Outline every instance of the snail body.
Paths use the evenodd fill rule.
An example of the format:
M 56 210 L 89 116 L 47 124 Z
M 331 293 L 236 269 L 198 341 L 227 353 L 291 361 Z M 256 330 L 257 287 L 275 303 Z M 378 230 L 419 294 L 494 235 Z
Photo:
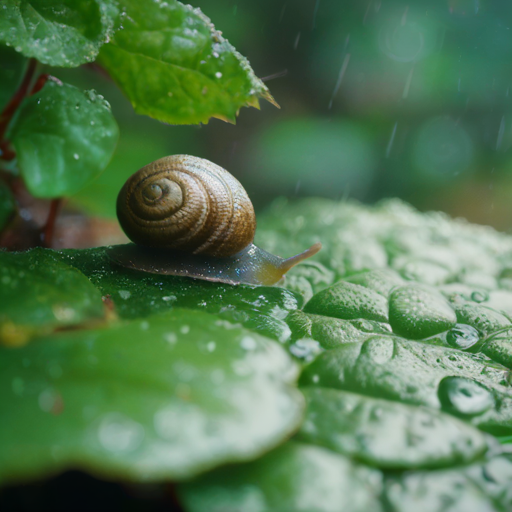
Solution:
M 277 283 L 290 268 L 319 251 L 322 244 L 316 244 L 299 255 L 286 259 L 271 254 L 252 244 L 256 227 L 254 208 L 244 188 L 230 173 L 210 161 L 187 155 L 175 155 L 160 159 L 144 167 L 129 178 L 119 193 L 117 204 L 117 213 L 121 226 L 129 239 L 136 243 L 112 247 L 108 251 L 110 258 L 122 266 L 150 273 L 186 276 L 212 281 L 240 284 L 270 285 Z

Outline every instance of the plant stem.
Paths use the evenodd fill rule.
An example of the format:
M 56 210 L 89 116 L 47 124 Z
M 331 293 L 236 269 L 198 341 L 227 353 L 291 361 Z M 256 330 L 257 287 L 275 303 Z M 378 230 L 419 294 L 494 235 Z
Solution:
M 36 59 L 33 58 L 29 60 L 25 74 L 19 87 L 3 110 L 0 116 L 0 143 L 3 149 L 4 138 L 7 127 L 11 119 L 27 93 L 36 71 L 37 63 Z
M 50 77 L 50 75 L 48 74 L 40 74 L 33 86 L 30 95 L 33 95 L 40 91 Z
M 62 198 L 53 199 L 50 203 L 50 207 L 48 217 L 46 222 L 41 231 L 41 239 L 44 247 L 51 248 L 53 240 L 54 230 L 58 212 L 62 204 Z

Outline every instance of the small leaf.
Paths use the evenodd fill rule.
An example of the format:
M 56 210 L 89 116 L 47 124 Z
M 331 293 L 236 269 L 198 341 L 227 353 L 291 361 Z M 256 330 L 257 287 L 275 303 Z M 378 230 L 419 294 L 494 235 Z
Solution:
M 210 117 L 216 117 L 234 123 L 238 110 L 243 106 L 258 106 L 259 96 L 273 103 L 273 99 L 265 85 L 255 76 L 247 60 L 236 51 L 201 11 L 173 0 L 166 2 L 141 2 L 137 0 L 123 0 L 122 28 L 116 33 L 111 42 L 103 47 L 99 56 L 99 60 L 131 101 L 135 111 L 168 123 L 183 124 L 207 123 Z
M 378 500 L 382 485 L 381 476 L 378 471 L 355 463 L 342 456 L 316 446 L 293 442 L 290 442 L 251 464 L 217 470 L 195 481 L 178 486 L 178 492 L 190 512 L 225 512 L 229 511 L 274 512 L 317 512 L 379 512 L 383 510 Z
M 70 468 L 80 469 L 111 478 L 151 481 L 188 478 L 223 463 L 251 460 L 283 441 L 296 429 L 301 420 L 303 405 L 302 397 L 294 385 L 298 369 L 285 351 L 275 342 L 225 322 L 212 315 L 191 310 L 177 310 L 167 314 L 103 329 L 74 331 L 51 336 L 18 349 L 0 349 L 0 480 L 8 482 L 40 477 Z
M 101 294 L 82 273 L 58 260 L 50 250 L 35 249 L 29 252 L 19 253 L 0 252 L 0 344 L 11 345 L 22 345 L 35 335 L 42 335 L 56 328 L 80 324 L 90 320 L 98 320 L 104 316 L 104 309 Z
M 118 13 L 114 0 L 95 0 L 87 1 L 65 0 L 55 0 L 51 2 L 44 0 L 1 0 L 2 16 L 0 16 L 0 40 L 13 47 L 27 57 L 33 57 L 45 64 L 64 67 L 75 67 L 85 63 L 94 61 L 100 48 L 108 39 L 113 29 L 115 19 Z
M 93 91 L 82 91 L 70 85 L 59 83 L 50 79 L 45 85 L 42 90 L 24 101 L 7 135 L 15 147 L 21 172 L 28 189 L 34 197 L 55 198 L 73 194 L 101 173 L 108 163 L 114 151 L 118 136 L 118 127 L 108 104 L 102 96 Z

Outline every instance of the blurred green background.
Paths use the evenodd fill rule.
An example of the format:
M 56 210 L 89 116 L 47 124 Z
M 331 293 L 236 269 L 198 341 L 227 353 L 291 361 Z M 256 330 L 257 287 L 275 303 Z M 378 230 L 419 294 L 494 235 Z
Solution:
M 422 210 L 435 209 L 512 232 L 512 122 L 510 88 L 512 84 L 512 2 L 501 0 L 295 0 L 196 0 L 193 5 L 201 8 L 242 54 L 248 57 L 257 74 L 264 78 L 281 109 L 263 103 L 261 111 L 246 108 L 241 110 L 236 127 L 214 119 L 206 127 L 170 126 L 134 114 L 131 107 L 109 79 L 90 66 L 76 70 L 53 69 L 54 75 L 85 88 L 94 87 L 111 102 L 122 136 L 114 159 L 101 177 L 74 199 L 94 213 L 114 216 L 114 198 L 125 179 L 148 162 L 171 153 L 188 153 L 207 158 L 230 170 L 245 186 L 258 210 L 282 194 L 291 198 L 314 195 L 343 200 L 352 196 L 370 204 L 383 197 L 400 197 Z

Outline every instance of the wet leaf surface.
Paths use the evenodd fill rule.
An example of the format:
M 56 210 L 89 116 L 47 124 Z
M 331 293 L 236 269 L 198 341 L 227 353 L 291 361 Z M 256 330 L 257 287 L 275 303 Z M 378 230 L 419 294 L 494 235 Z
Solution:
M 434 214 L 420 214 L 396 200 L 368 208 L 356 204 L 312 200 L 293 205 L 278 203 L 259 219 L 258 245 L 277 254 L 292 254 L 319 240 L 325 248 L 303 267 L 297 267 L 279 287 L 232 286 L 170 276 L 156 276 L 121 268 L 110 262 L 103 249 L 28 252 L 24 257 L 44 260 L 50 256 L 68 271 L 79 270 L 114 312 L 105 328 L 61 333 L 43 337 L 31 331 L 32 341 L 22 349 L 4 349 L 9 361 L 0 379 L 11 401 L 0 400 L 0 407 L 11 407 L 8 419 L 26 413 L 19 430 L 0 427 L 21 439 L 39 435 L 29 457 L 4 470 L 20 479 L 45 474 L 78 461 L 84 469 L 113 478 L 125 477 L 139 481 L 204 473 L 178 489 L 186 511 L 298 510 L 429 510 L 509 511 L 511 504 L 512 466 L 507 454 L 512 431 L 511 345 L 510 326 L 512 296 L 503 277 L 511 266 L 512 239 L 495 231 Z M 139 457 L 158 438 L 156 412 L 169 403 L 180 403 L 172 424 L 207 425 L 206 430 L 182 427 L 175 435 L 184 450 L 191 438 L 210 440 L 183 458 L 148 455 L 141 466 Z M 302 426 L 296 413 L 278 432 L 257 443 L 254 453 L 239 447 L 251 436 L 264 436 L 266 425 L 264 407 L 278 407 L 274 401 L 283 396 L 299 410 L 301 401 L 289 375 L 289 368 L 302 368 L 299 383 L 309 405 Z M 211 428 L 211 415 L 234 411 L 230 384 L 236 384 L 241 402 L 239 422 L 253 421 L 243 435 L 225 436 L 226 430 Z M 235 375 L 243 338 L 250 336 L 266 347 L 250 375 Z M 179 352 L 193 371 L 188 382 L 176 380 L 165 351 Z M 364 237 L 366 247 L 377 247 L 367 259 L 358 247 L 344 247 Z M 61 433 L 56 426 L 68 410 L 74 419 Z M 60 447 L 55 431 L 67 442 L 66 451 L 48 452 L 48 445 Z M 37 434 L 31 429 L 32 418 L 45 418 Z M 82 402 L 86 399 L 101 404 L 94 414 Z M 226 461 L 252 461 L 207 471 Z M 206 424 L 192 411 L 190 405 L 208 414 Z M 183 403 L 181 392 L 189 390 L 195 398 Z M 214 438 L 226 443 L 213 449 L 208 443 Z M 119 428 L 123 435 L 108 437 Z M 298 363 L 292 365 L 286 349 Z M 294 440 L 284 441 L 300 429 Z
M 101 294 L 81 272 L 59 261 L 51 251 L 36 249 L 30 252 L 15 254 L 0 251 L 0 344 L 17 346 L 26 343 L 29 339 L 52 331 L 57 328 L 67 327 L 101 320 L 105 315 Z
M 37 477 L 67 468 L 81 468 L 96 474 L 139 481 L 187 478 L 222 463 L 252 459 L 281 442 L 296 428 L 301 419 L 303 399 L 293 385 L 298 369 L 283 349 L 272 341 L 199 311 L 176 310 L 148 321 L 135 321 L 114 325 L 109 329 L 85 330 L 49 336 L 19 349 L 2 349 L 0 359 L 0 413 L 4 420 L 0 426 L 0 480 L 13 480 Z
M 94 61 L 100 48 L 112 33 L 118 10 L 114 1 L 110 0 L 79 2 L 68 0 L 48 2 L 41 0 L 3 0 L 2 5 L 3 10 L 0 19 L 0 41 L 14 48 L 26 57 L 34 57 L 43 63 L 54 66 L 75 67 L 85 63 Z
M 188 510 L 196 512 L 254 511 L 259 512 L 296 511 L 354 512 L 379 511 L 383 510 L 377 499 L 381 486 L 381 477 L 379 472 L 352 462 L 348 459 L 323 448 L 295 442 L 290 442 L 253 463 L 233 468 L 220 469 L 192 483 L 180 486 L 178 490 Z
M 29 191 L 34 197 L 54 198 L 73 194 L 102 172 L 113 154 L 118 138 L 118 127 L 107 101 L 93 90 L 83 91 L 72 86 L 49 80 L 41 91 L 25 100 L 16 115 L 7 136 L 12 142 L 16 150 L 21 174 Z
M 406 469 L 414 469 L 426 467 L 439 467 L 471 462 L 486 452 L 487 446 L 485 436 L 475 428 L 447 414 L 429 408 L 411 406 L 402 403 L 368 397 L 358 394 L 333 389 L 305 387 L 302 391 L 306 397 L 308 405 L 305 419 L 298 437 L 306 442 L 322 445 L 339 453 L 353 457 L 370 465 L 383 468 Z
M 302 304 L 301 297 L 283 288 L 269 287 L 236 286 L 181 277 L 156 275 L 123 268 L 112 262 L 108 257 L 103 248 L 84 250 L 62 250 L 59 257 L 65 262 L 81 270 L 104 295 L 109 295 L 118 314 L 124 318 L 145 317 L 177 307 L 197 309 L 217 314 L 228 320 L 248 325 L 265 334 L 283 341 L 290 337 L 290 330 L 284 320 L 289 312 L 297 309 Z
M 258 99 L 262 98 L 274 103 L 267 88 L 254 74 L 248 61 L 236 51 L 200 10 L 173 0 L 166 2 L 139 2 L 135 0 L 123 0 L 122 28 L 100 52 L 99 61 L 105 68 L 130 100 L 134 108 L 138 112 L 168 123 L 183 124 L 207 123 L 211 116 L 234 122 L 239 109 L 244 106 L 258 106 Z

